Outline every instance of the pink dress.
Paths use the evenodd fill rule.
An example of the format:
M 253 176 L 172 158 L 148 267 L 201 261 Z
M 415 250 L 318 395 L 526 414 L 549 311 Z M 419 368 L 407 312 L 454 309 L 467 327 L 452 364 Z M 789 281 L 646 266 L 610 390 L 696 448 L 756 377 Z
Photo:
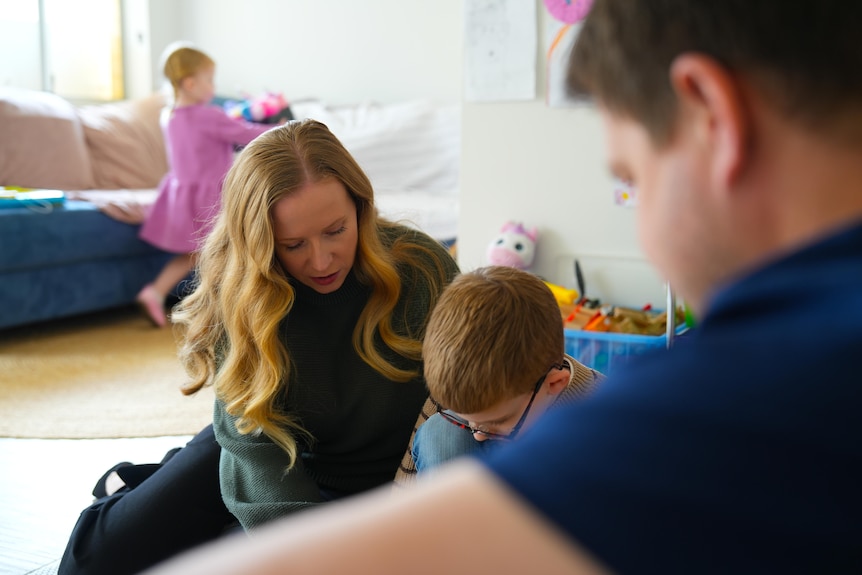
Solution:
M 210 229 L 213 219 L 218 214 L 223 180 L 233 161 L 235 145 L 245 145 L 273 126 L 232 119 L 219 107 L 208 105 L 196 105 L 175 108 L 164 132 L 169 156 L 170 170 L 160 183 L 159 194 L 142 227 L 139 235 L 145 241 L 168 252 L 189 253 L 196 251 Z

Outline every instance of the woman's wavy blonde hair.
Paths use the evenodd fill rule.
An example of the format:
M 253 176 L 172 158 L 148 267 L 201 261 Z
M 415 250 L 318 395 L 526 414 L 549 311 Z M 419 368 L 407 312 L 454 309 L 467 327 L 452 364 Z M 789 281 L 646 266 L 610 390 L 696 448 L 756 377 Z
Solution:
M 357 252 L 353 270 L 358 280 L 373 289 L 353 332 L 353 345 L 364 361 L 389 380 L 406 381 L 418 375 L 418 371 L 401 369 L 387 361 L 373 343 L 378 333 L 384 344 L 401 356 L 413 360 L 421 359 L 421 333 L 398 334 L 390 321 L 403 287 L 399 269 L 404 262 L 424 275 L 430 287 L 431 307 L 447 280 L 445 267 L 438 254 L 406 236 L 390 246 L 383 244 L 380 233 L 397 225 L 377 217 L 371 183 L 356 161 L 324 124 L 313 120 L 301 120 L 275 128 L 258 137 L 242 151 L 228 173 L 223 186 L 221 211 L 199 255 L 195 290 L 175 308 L 171 320 L 184 331 L 180 357 L 191 379 L 182 392 L 191 395 L 210 383 L 229 414 L 237 418 L 236 427 L 243 434 L 262 431 L 287 452 L 292 466 L 299 454 L 295 435 L 309 435 L 295 418 L 279 411 L 278 402 L 289 380 L 291 368 L 290 354 L 279 337 L 279 325 L 294 303 L 295 292 L 276 257 L 271 210 L 279 200 L 325 178 L 335 178 L 342 182 L 356 204 L 358 224 Z

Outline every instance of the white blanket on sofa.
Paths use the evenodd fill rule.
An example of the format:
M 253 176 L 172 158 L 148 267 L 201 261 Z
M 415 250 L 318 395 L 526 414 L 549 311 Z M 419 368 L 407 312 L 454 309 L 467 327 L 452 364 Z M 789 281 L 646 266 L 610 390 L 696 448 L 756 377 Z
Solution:
M 460 144 L 460 105 L 439 105 L 429 101 L 420 100 L 388 105 L 366 103 L 354 106 L 331 107 L 318 100 L 307 100 L 292 104 L 291 108 L 296 118 L 313 118 L 325 123 L 350 151 L 369 176 L 375 189 L 375 200 L 381 215 L 420 228 L 433 237 L 442 240 L 452 240 L 457 236 Z M 158 193 L 155 189 L 87 190 L 68 193 L 68 197 L 93 202 L 110 217 L 129 223 L 140 223 Z

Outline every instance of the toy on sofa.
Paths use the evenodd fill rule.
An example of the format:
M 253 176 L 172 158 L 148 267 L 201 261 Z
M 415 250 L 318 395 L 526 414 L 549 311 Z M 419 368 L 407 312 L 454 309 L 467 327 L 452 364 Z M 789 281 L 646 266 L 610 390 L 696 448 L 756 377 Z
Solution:
M 25 188 L 16 186 L 0 186 L 0 209 L 5 208 L 32 207 L 46 209 L 50 210 L 53 206 L 65 203 L 65 194 L 62 190 Z
M 229 116 L 255 122 L 273 124 L 286 120 L 293 119 L 288 103 L 282 93 L 266 92 L 254 98 L 247 98 L 238 101 L 230 100 L 225 102 L 224 107 Z
M 537 238 L 537 229 L 534 227 L 528 231 L 520 222 L 507 221 L 502 227 L 500 232 L 488 246 L 486 254 L 489 265 L 500 265 L 513 267 L 524 270 L 532 264 L 534 258 Z

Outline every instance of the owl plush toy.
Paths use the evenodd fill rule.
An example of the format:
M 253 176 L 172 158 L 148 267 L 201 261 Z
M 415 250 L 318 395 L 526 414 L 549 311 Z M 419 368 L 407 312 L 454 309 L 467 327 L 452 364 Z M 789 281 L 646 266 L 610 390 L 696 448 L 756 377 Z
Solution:
M 525 229 L 521 223 L 510 221 L 503 225 L 500 232 L 489 245 L 486 254 L 489 265 L 503 265 L 525 270 L 532 264 L 534 258 L 537 238 L 537 231 L 535 227 L 529 230 Z

